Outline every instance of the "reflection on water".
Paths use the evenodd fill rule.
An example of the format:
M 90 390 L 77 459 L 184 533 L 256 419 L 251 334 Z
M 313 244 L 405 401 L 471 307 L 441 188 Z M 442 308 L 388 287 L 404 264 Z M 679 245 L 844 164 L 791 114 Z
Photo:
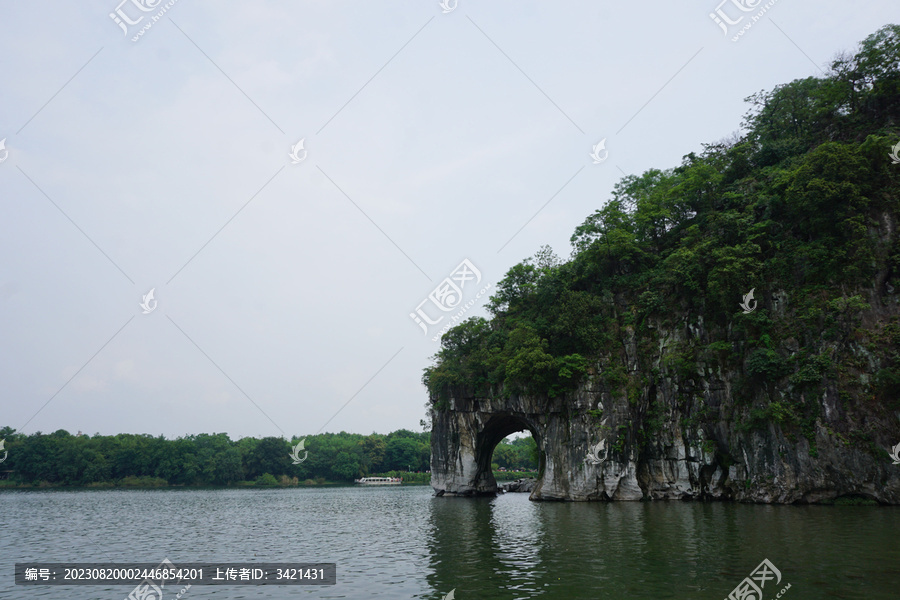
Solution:
M 78 562 L 182 562 L 337 562 L 338 585 L 329 587 L 192 587 L 183 598 L 253 598 L 440 599 L 453 588 L 457 600 L 682 598 L 722 600 L 766 557 L 782 572 L 782 585 L 766 584 L 766 600 L 790 583 L 785 600 L 833 598 L 895 599 L 900 578 L 900 509 L 884 507 L 822 507 L 684 503 L 531 503 L 525 494 L 507 494 L 494 499 L 433 498 L 430 488 L 406 486 L 399 488 L 328 488 L 269 490 L 46 491 L 0 492 L 0 598 L 97 599 L 122 600 L 131 586 L 17 587 L 12 584 L 15 561 Z

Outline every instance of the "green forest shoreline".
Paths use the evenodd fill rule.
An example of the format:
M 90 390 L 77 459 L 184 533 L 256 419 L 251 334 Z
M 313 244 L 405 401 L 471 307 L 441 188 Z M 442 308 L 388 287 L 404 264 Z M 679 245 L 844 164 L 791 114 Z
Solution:
M 265 478 L 265 473 L 261 480 L 249 481 L 239 481 L 227 485 L 189 484 L 170 484 L 162 479 L 146 477 L 141 478 L 131 477 L 116 481 L 95 482 L 85 485 L 70 485 L 43 481 L 36 483 L 19 483 L 9 480 L 0 480 L 0 492 L 7 490 L 63 490 L 80 491 L 103 490 L 155 490 L 160 489 L 171 490 L 176 489 L 192 490 L 265 489 L 299 487 L 354 487 L 355 484 L 345 481 L 309 480 L 301 481 L 292 479 L 282 480 Z M 404 486 L 430 486 L 430 473 L 393 471 L 386 473 L 375 473 L 370 476 L 402 477 Z M 498 482 L 511 481 L 522 478 L 537 478 L 537 471 L 494 471 L 495 478 Z
M 6 458 L 0 465 L 0 489 L 85 489 L 262 488 L 346 485 L 361 477 L 384 476 L 403 478 L 403 484 L 426 485 L 430 483 L 430 432 L 418 433 L 403 429 L 386 434 L 327 433 L 287 439 L 276 437 L 231 439 L 226 433 L 190 435 L 173 439 L 145 434 L 89 435 L 61 430 L 51 433 L 20 434 L 10 427 L 1 427 L 0 432 L 0 459 L 6 452 Z M 536 447 L 533 439 L 529 437 L 499 443 L 494 453 L 494 469 L 498 480 L 530 476 L 536 468 Z

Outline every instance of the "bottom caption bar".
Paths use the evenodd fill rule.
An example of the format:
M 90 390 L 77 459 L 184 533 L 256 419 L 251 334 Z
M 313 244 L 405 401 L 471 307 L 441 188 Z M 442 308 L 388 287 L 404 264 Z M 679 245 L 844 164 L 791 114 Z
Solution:
M 166 559 L 161 564 L 147 563 L 15 563 L 15 585 L 146 585 L 159 589 L 165 586 L 200 585 L 336 585 L 336 563 L 184 563 L 177 566 Z

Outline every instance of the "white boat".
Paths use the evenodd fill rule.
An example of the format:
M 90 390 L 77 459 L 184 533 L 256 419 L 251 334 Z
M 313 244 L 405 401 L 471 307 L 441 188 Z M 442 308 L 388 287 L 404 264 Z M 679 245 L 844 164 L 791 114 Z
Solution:
M 354 480 L 356 484 L 363 485 L 401 485 L 402 481 L 402 478 L 381 477 L 367 477 Z

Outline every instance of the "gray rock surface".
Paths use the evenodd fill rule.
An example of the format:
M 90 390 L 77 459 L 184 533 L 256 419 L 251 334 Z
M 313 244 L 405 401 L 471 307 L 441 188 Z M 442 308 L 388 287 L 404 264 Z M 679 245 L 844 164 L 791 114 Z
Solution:
M 499 489 L 504 492 L 520 493 L 525 492 L 529 493 L 532 492 L 538 480 L 534 478 L 522 478 L 517 480 L 504 483 L 499 486 Z
M 753 424 L 750 405 L 739 405 L 731 399 L 732 380 L 709 368 L 700 367 L 689 395 L 663 374 L 663 384 L 643 388 L 637 401 L 613 396 L 601 386 L 584 385 L 573 394 L 556 398 L 513 396 L 508 398 L 452 397 L 444 410 L 432 409 L 432 485 L 437 495 L 476 495 L 497 493 L 498 487 L 489 467 L 495 445 L 512 432 L 530 430 L 541 455 L 540 476 L 530 496 L 531 500 L 639 500 L 676 499 L 730 500 L 764 503 L 819 503 L 846 496 L 858 496 L 889 504 L 900 504 L 900 466 L 893 465 L 885 449 L 900 442 L 900 415 L 890 414 L 893 422 L 878 419 L 876 415 L 847 410 L 832 390 L 817 400 L 823 405 L 813 431 L 800 436 L 771 421 Z M 853 443 L 852 431 L 865 417 L 869 443 Z M 891 429 L 899 439 L 890 442 Z

